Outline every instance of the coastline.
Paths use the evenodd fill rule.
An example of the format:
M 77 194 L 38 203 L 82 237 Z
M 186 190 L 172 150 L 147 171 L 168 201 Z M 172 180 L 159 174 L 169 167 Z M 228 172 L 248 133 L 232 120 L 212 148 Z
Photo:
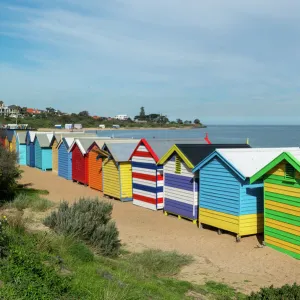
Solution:
M 78 129 L 72 129 L 74 130 L 67 129 L 61 128 L 63 129 L 51 128 L 38 128 L 37 131 L 50 132 L 54 132 L 52 131 L 59 132 L 64 132 L 68 131 L 73 132 L 92 131 L 120 131 L 120 130 L 124 131 L 129 130 L 129 131 L 138 130 L 181 130 L 198 129 L 202 129 L 206 128 L 206 126 L 200 127 L 187 126 L 183 127 L 157 127 L 153 128 L 137 127 L 125 127 L 116 129 L 114 128 L 100 128 L 95 127 Z

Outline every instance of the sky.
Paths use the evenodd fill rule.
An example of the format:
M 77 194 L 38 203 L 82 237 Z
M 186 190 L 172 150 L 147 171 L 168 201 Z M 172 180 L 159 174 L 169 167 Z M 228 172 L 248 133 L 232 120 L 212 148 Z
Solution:
M 78 112 L 87 109 L 92 115 L 111 116 L 119 114 L 138 115 L 142 105 L 147 113 L 162 113 L 173 119 L 193 120 L 198 117 L 204 124 L 300 124 L 300 0 L 253 0 L 249 1 L 231 0 L 100 0 L 0 0 L 0 99 L 6 103 L 42 109 L 49 106 L 67 112 Z

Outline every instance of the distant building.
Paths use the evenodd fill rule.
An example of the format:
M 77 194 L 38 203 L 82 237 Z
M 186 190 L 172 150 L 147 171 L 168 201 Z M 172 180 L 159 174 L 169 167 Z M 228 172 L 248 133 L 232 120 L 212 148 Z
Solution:
M 119 115 L 115 116 L 115 119 L 120 120 L 124 120 L 122 121 L 127 120 L 128 120 L 128 116 L 126 115 Z
M 29 108 L 27 108 L 27 113 L 30 114 L 36 115 L 37 114 L 41 114 L 41 111 L 37 109 Z
M 11 116 L 11 115 L 15 116 L 19 114 L 19 110 L 17 106 L 13 105 L 9 106 L 6 106 L 2 101 L 0 104 L 0 116 Z

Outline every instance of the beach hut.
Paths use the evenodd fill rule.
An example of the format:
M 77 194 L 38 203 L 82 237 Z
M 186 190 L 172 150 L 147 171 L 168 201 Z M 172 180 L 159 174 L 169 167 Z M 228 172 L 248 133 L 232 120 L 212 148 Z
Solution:
M 26 162 L 27 166 L 34 167 L 35 167 L 35 155 L 34 144 L 34 140 L 36 132 L 32 131 L 28 131 L 26 134 Z
M 263 179 L 264 185 L 264 243 L 268 246 L 300 260 L 300 150 L 291 150 L 281 154 L 260 170 L 250 178 L 250 183 L 256 183 Z
M 97 140 L 109 139 L 111 139 L 106 137 L 102 138 L 99 137 L 95 138 L 75 138 L 69 150 L 72 154 L 72 180 L 85 185 L 88 185 L 89 179 L 89 173 L 88 169 L 89 163 L 88 159 L 90 146 Z
M 164 177 L 164 211 L 165 215 L 172 214 L 177 215 L 179 219 L 182 217 L 192 220 L 196 225 L 198 218 L 198 201 L 199 179 L 198 173 L 193 173 L 192 170 L 196 165 L 210 154 L 217 148 L 222 147 L 233 148 L 231 147 L 247 148 L 251 146 L 244 144 L 203 144 L 176 144 L 172 146 L 158 162 L 158 164 L 163 165 Z
M 87 151 L 88 155 L 88 177 L 89 187 L 96 190 L 103 191 L 103 154 L 106 158 L 109 155 L 102 151 L 101 151 L 103 147 L 105 142 L 114 143 L 123 143 L 127 141 L 132 141 L 129 139 L 114 139 L 106 138 L 108 139 L 98 140 L 94 141 Z
M 164 181 L 163 172 L 163 165 L 157 163 L 162 157 L 175 143 L 207 144 L 208 142 L 203 139 L 197 139 L 191 140 L 187 139 L 177 140 L 172 140 L 142 139 L 137 146 L 131 155 L 130 159 L 132 163 L 132 174 L 133 196 L 133 204 L 139 206 L 153 210 L 164 209 L 163 185 Z
M 50 145 L 52 149 L 52 172 L 57 173 L 58 173 L 58 150 L 59 152 L 58 147 L 63 137 L 75 137 L 94 136 L 91 134 L 86 134 L 82 131 L 83 132 L 60 132 L 54 133 L 52 140 L 50 144 Z
M 6 136 L 7 142 L 6 140 L 6 145 L 9 150 L 9 151 L 13 152 L 11 151 L 16 151 L 16 139 L 15 130 L 14 130 L 8 129 L 10 130 L 7 130 Z
M 138 144 L 139 140 L 128 140 L 125 142 L 120 143 L 108 142 L 105 143 L 99 156 L 104 158 L 102 166 L 103 171 L 103 193 L 108 196 L 123 201 L 132 201 L 132 172 L 131 163 L 129 160 L 130 156 Z
M 58 146 L 58 176 L 62 177 L 68 180 L 72 180 L 72 152 L 69 151 L 72 144 L 74 142 L 75 138 L 65 137 L 63 137 Z
M 44 171 L 53 169 L 52 168 L 52 149 L 50 145 L 51 142 L 53 137 L 53 133 L 37 133 L 35 136 L 34 141 L 35 161 L 35 167 L 40 169 Z
M 6 129 L 1 129 L 0 132 L 0 146 L 5 147 L 6 132 Z
M 27 131 L 18 131 L 20 132 L 16 132 L 16 146 L 18 157 L 18 161 L 20 165 L 26 165 L 26 154 L 27 156 L 26 150 L 27 152 L 26 139 Z
M 249 149 L 217 149 L 192 170 L 199 175 L 200 179 L 199 206 L 199 224 L 204 224 L 212 226 L 219 229 L 219 233 L 223 230 L 236 234 L 236 240 L 239 241 L 242 236 L 255 234 L 263 232 L 263 182 L 259 181 L 254 184 L 250 184 L 250 178 L 259 170 L 269 163 L 281 153 L 287 149 L 296 149 L 294 148 L 253 148 Z

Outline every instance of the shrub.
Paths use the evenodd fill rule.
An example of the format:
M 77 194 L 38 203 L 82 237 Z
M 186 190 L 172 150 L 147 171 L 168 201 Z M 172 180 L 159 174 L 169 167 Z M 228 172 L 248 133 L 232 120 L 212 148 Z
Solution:
M 8 241 L 9 243 L 8 237 L 5 231 L 5 228 L 3 228 L 7 225 L 7 221 L 6 216 L 4 216 L 0 218 L 0 259 L 7 256 L 8 246 Z
M 300 286 L 295 283 L 292 285 L 285 285 L 279 288 L 273 288 L 275 287 L 271 286 L 268 288 L 263 288 L 258 292 L 257 293 L 253 293 L 249 296 L 248 297 L 249 300 L 296 300 L 300 299 Z
M 39 195 L 35 194 L 20 193 L 13 201 L 10 205 L 21 211 L 27 208 L 30 208 L 35 211 L 45 211 L 53 206 L 52 202 L 45 198 L 40 197 Z
M 169 276 L 176 275 L 180 271 L 183 266 L 190 264 L 193 260 L 191 256 L 185 255 L 180 254 L 174 251 L 170 252 L 167 252 L 159 250 L 149 249 L 151 250 L 146 250 L 142 252 L 138 253 L 131 254 L 128 258 L 132 265 L 139 266 L 147 272 L 145 273 L 152 273 L 158 275 Z
M 4 148 L 5 147 L 0 147 L 0 204 L 1 204 L 6 200 L 12 200 L 15 195 L 18 187 L 17 180 L 20 177 L 21 173 L 18 167 L 17 162 L 17 155 L 15 152 L 11 152 Z
M 86 199 L 82 198 L 71 206 L 66 202 L 62 202 L 57 212 L 53 212 L 44 220 L 44 224 L 54 230 L 55 232 L 73 236 L 73 237 L 78 238 L 88 243 L 96 248 L 98 252 L 102 254 L 102 255 L 113 256 L 118 254 L 121 246 L 119 238 L 119 233 L 114 222 L 111 221 L 112 205 L 108 203 L 98 201 L 98 199 Z

